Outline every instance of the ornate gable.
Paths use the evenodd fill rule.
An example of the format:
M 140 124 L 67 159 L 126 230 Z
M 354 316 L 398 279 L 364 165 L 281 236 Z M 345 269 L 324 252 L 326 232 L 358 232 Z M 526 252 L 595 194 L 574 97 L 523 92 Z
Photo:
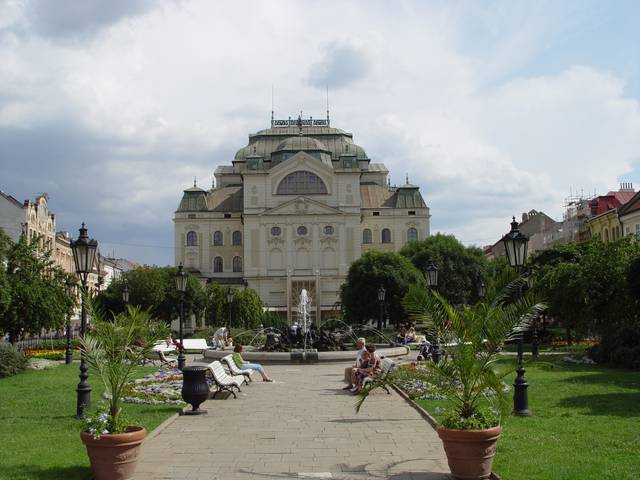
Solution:
M 337 214 L 342 215 L 342 211 L 308 198 L 300 196 L 262 213 L 263 216 L 278 215 L 335 215 Z

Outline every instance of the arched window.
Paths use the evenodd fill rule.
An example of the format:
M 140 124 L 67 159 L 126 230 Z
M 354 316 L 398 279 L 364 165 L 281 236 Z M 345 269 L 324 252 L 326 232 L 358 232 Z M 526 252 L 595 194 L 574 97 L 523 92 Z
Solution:
M 186 242 L 187 246 L 197 246 L 197 233 L 194 231 L 189 231 L 187 234 L 186 238 Z
M 417 241 L 418 239 L 418 233 L 416 228 L 411 227 L 411 228 L 408 229 L 407 234 L 407 240 L 408 242 Z
M 386 228 L 382 230 L 381 235 L 381 239 L 382 243 L 391 243 L 391 231 L 388 229 Z
M 363 230 L 363 238 L 362 243 L 365 244 L 371 244 L 372 242 L 372 231 L 368 228 Z
M 235 256 L 234 255 L 232 264 L 233 266 L 233 272 L 242 272 L 242 258 L 239 256 Z
M 222 246 L 223 244 L 223 235 L 221 231 L 215 231 L 213 237 L 213 245 L 216 246 Z
M 327 189 L 323 181 L 315 174 L 308 171 L 296 171 L 286 176 L 279 184 L 277 190 L 277 194 L 282 195 L 305 194 L 328 194 Z
M 234 231 L 232 235 L 232 245 L 241 245 L 242 243 L 242 235 L 240 231 Z
M 213 266 L 214 268 L 214 273 L 219 273 L 223 272 L 223 261 L 222 257 L 218 256 L 214 258 Z

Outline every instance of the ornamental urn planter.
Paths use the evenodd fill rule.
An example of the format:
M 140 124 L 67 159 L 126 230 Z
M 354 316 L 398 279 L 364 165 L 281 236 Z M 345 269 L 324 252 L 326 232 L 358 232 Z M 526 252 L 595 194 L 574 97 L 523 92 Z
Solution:
M 450 429 L 439 427 L 437 432 L 442 441 L 451 472 L 454 478 L 461 480 L 482 480 L 490 478 L 497 442 L 502 430 L 501 426 L 481 430 L 468 430 Z
M 142 427 L 129 427 L 128 432 L 120 434 L 104 434 L 95 439 L 90 432 L 81 432 L 81 438 L 87 449 L 94 480 L 126 480 L 133 477 L 137 465 L 140 448 L 146 435 L 146 430 Z

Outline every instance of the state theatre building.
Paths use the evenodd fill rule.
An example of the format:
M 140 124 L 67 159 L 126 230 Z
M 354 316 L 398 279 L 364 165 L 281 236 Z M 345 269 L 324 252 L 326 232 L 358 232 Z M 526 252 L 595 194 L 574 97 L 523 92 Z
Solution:
M 387 169 L 383 163 L 373 163 L 363 148 L 354 143 L 352 134 L 330 126 L 329 119 L 272 120 L 270 128 L 249 135 L 248 144 L 237 152 L 231 164 L 216 167 L 214 188 L 205 190 L 196 186 L 186 189 L 174 217 L 175 239 L 175 260 L 204 281 L 234 286 L 244 285 L 256 290 L 269 310 L 279 312 L 291 322 L 296 319 L 299 293 L 305 287 L 312 298 L 312 320 L 321 322 L 336 308 L 340 286 L 345 280 L 350 264 L 368 250 L 397 251 L 408 242 L 423 239 L 429 235 L 429 210 L 416 186 L 408 183 L 397 187 L 390 186 Z

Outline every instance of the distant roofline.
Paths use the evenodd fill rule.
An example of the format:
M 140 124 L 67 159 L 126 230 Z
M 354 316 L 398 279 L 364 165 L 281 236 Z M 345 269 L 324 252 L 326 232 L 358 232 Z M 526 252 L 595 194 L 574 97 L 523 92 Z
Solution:
M 313 117 L 309 117 L 309 119 L 304 119 L 299 115 L 297 119 L 289 117 L 286 119 L 271 119 L 271 127 L 274 128 L 301 127 L 330 127 L 330 120 L 328 115 L 326 119 L 313 119 Z

